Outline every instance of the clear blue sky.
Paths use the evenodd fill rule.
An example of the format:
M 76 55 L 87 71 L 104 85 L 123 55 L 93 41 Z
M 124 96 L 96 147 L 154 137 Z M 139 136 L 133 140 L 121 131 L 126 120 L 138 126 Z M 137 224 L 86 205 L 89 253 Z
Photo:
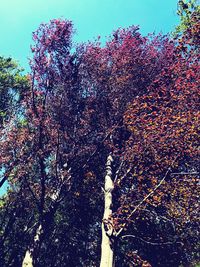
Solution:
M 20 64 L 28 70 L 28 62 L 27 58 L 30 54 L 31 35 L 41 22 L 47 22 L 51 19 L 60 17 L 72 20 L 77 31 L 75 38 L 78 41 L 84 41 L 91 40 L 100 34 L 103 37 L 108 36 L 111 32 L 119 27 L 126 27 L 132 25 L 139 25 L 143 34 L 154 31 L 166 33 L 171 31 L 178 22 L 178 18 L 176 14 L 177 4 L 177 0 L 0 0 L 0 55 L 10 56 L 17 60 Z

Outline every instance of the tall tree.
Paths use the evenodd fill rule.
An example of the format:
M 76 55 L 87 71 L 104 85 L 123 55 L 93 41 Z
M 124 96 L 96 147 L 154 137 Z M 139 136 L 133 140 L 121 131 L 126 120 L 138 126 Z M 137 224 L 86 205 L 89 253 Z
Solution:
M 23 266 L 96 266 L 100 264 L 95 253 L 100 257 L 100 233 L 102 228 L 102 237 L 101 266 L 149 266 L 148 261 L 159 266 L 169 266 L 176 263 L 164 262 L 158 249 L 173 248 L 169 253 L 177 253 L 179 244 L 186 250 L 188 246 L 187 239 L 189 234 L 181 237 L 188 224 L 195 229 L 198 224 L 196 208 L 191 209 L 189 203 L 196 205 L 199 155 L 198 130 L 199 111 L 198 107 L 199 55 L 192 47 L 197 44 L 198 25 L 194 24 L 194 31 L 188 30 L 180 41 L 178 47 L 166 37 L 150 35 L 143 38 L 136 27 L 116 30 L 103 47 L 99 39 L 88 44 L 76 45 L 72 43 L 73 25 L 69 20 L 53 20 L 46 24 L 41 24 L 39 28 L 33 35 L 35 43 L 32 48 L 33 56 L 31 63 L 31 89 L 23 100 L 23 123 L 8 124 L 2 131 L 0 164 L 5 168 L 5 175 L 26 205 L 32 208 L 33 214 L 32 229 L 28 234 L 24 230 L 25 240 Z M 28 227 L 31 215 L 26 223 Z M 83 239 L 87 241 L 80 244 Z

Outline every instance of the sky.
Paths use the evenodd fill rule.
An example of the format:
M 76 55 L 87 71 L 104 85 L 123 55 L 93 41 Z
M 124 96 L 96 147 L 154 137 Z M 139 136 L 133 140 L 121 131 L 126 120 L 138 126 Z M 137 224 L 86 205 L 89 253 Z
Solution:
M 26 72 L 29 71 L 28 64 L 28 59 L 31 55 L 30 50 L 30 45 L 32 41 L 32 32 L 35 31 L 41 22 L 47 22 L 51 19 L 56 18 L 65 18 L 73 21 L 76 32 L 74 40 L 79 42 L 92 40 L 99 35 L 103 37 L 108 36 L 119 27 L 127 27 L 133 25 L 139 25 L 141 29 L 142 34 L 146 34 L 153 31 L 166 33 L 172 31 L 178 22 L 178 18 L 176 14 L 177 4 L 178 0 L 90 0 L 0 0 L 0 56 L 9 56 L 18 61 L 21 66 L 25 68 Z

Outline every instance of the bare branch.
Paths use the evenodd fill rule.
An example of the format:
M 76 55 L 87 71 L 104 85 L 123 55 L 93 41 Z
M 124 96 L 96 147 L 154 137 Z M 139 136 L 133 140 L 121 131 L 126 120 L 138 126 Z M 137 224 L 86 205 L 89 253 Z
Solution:
M 167 170 L 164 176 L 156 187 L 148 194 L 144 197 L 134 209 L 129 215 L 127 218 L 128 219 L 130 219 L 132 216 L 140 207 L 147 199 L 153 195 L 158 188 L 162 185 L 165 180 L 171 169 L 171 168 L 177 159 L 179 157 L 177 156 Z M 126 225 L 126 223 L 124 223 L 120 230 L 117 232 L 116 236 L 117 236 L 122 232 Z
M 115 184 L 119 176 L 119 174 L 121 170 L 124 163 L 124 160 L 122 160 L 119 166 L 119 167 L 116 172 L 114 182 Z
M 154 242 L 148 241 L 140 237 L 138 237 L 134 235 L 125 235 L 121 237 L 124 238 L 130 237 L 135 238 L 147 244 L 154 246 L 160 246 L 167 245 L 171 245 L 175 243 L 178 243 L 176 244 L 180 243 L 181 245 L 181 242 L 175 242 L 177 241 L 169 242 Z
M 104 143 L 107 139 L 113 132 L 118 126 L 119 128 L 119 126 L 121 122 L 121 119 L 118 124 L 114 126 L 111 129 L 106 135 L 102 141 L 99 143 L 103 144 L 103 141 Z M 96 148 L 88 158 L 85 163 L 82 167 L 83 169 L 86 168 L 87 165 L 90 160 L 98 151 L 99 147 L 97 146 Z
M 178 172 L 180 173 L 176 172 L 178 173 L 171 173 L 171 175 L 199 175 L 200 173 L 198 172 Z

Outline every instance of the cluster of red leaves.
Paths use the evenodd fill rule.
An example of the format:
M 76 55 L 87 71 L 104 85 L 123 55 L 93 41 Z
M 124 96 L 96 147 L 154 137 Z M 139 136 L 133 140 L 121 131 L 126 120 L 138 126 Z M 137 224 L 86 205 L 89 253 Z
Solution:
M 134 198 L 137 204 L 137 195 L 145 197 L 150 193 L 150 197 L 144 202 L 144 205 L 150 204 L 154 206 L 163 205 L 169 206 L 168 203 L 169 197 L 174 200 L 175 196 L 182 194 L 180 201 L 182 206 L 195 205 L 197 192 L 192 189 L 197 186 L 196 178 L 198 174 L 183 176 L 177 176 L 180 183 L 178 187 L 176 182 L 172 181 L 171 173 L 183 171 L 185 163 L 191 164 L 186 172 L 196 169 L 199 158 L 199 138 L 200 130 L 199 126 L 200 116 L 200 90 L 199 92 L 200 76 L 199 55 L 197 52 L 197 46 L 195 50 L 192 46 L 196 45 L 196 40 L 187 34 L 179 41 L 179 45 L 174 52 L 173 62 L 170 66 L 163 68 L 159 75 L 152 82 L 147 90 L 147 94 L 136 97 L 129 106 L 124 116 L 124 121 L 131 133 L 131 137 L 127 143 L 126 156 L 135 166 L 132 180 L 137 179 Z M 176 216 L 182 216 L 182 221 L 188 220 L 189 213 L 181 213 L 182 209 L 178 210 Z M 190 193 L 182 189 L 186 186 L 190 188 Z M 199 23 L 193 26 L 197 32 Z M 156 187 L 156 191 L 151 196 L 151 193 Z M 130 203 L 132 197 L 129 197 L 127 202 Z M 163 178 L 162 184 L 157 188 L 157 187 Z M 188 204 L 188 198 L 190 195 L 190 204 Z M 133 208 L 128 208 L 130 214 Z M 172 187 L 176 188 L 175 192 Z
M 148 261 L 144 260 L 138 255 L 137 254 L 137 253 L 133 251 L 130 251 L 126 253 L 127 262 L 128 262 L 130 266 L 139 267 L 151 267 L 151 265 Z
M 70 51 L 72 44 L 73 25 L 71 21 L 55 19 L 51 20 L 49 24 L 41 24 L 37 30 L 33 34 L 34 45 L 32 47 L 33 57 L 30 61 L 30 65 L 32 70 L 32 74 L 34 74 L 34 79 L 38 82 L 38 91 L 44 91 L 53 84 L 58 83 L 62 81 L 66 78 L 70 79 L 69 78 L 71 74 L 70 70 L 70 65 L 69 63 L 71 59 Z M 67 77 L 62 77 L 62 75 L 67 75 Z

